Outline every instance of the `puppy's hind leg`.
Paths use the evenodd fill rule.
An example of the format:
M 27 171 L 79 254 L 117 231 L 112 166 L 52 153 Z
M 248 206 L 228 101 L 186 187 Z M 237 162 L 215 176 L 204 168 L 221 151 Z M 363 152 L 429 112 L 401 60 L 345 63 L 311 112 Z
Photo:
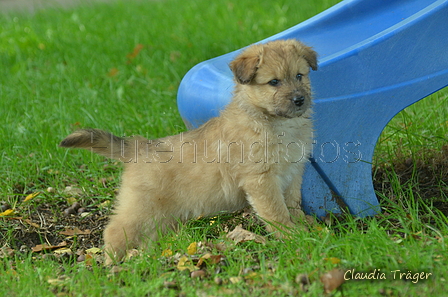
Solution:
M 135 219 L 135 217 L 129 216 L 124 213 L 118 213 L 112 216 L 109 224 L 104 231 L 105 252 L 105 264 L 108 265 L 113 263 L 113 262 L 122 260 L 126 256 L 126 251 L 139 245 L 141 234 L 141 222 Z
M 169 228 L 173 229 L 177 226 L 177 222 L 173 216 L 173 210 L 165 203 L 164 196 L 150 191 L 144 188 L 135 189 L 134 187 L 122 186 L 120 195 L 117 199 L 118 204 L 115 210 L 115 214 L 111 216 L 110 222 L 104 231 L 105 251 L 105 264 L 110 264 L 116 261 L 122 260 L 126 255 L 127 250 L 134 248 L 141 248 L 148 244 L 158 240 L 159 232 L 163 233 Z
M 155 218 L 153 208 L 148 205 L 148 193 L 135 188 L 127 184 L 127 180 L 123 178 L 123 183 L 117 198 L 117 203 L 109 222 L 104 232 L 105 252 L 105 264 L 110 264 L 116 261 L 122 260 L 125 256 L 127 250 L 138 247 L 143 239 L 144 235 L 148 236 L 152 240 L 157 240 L 157 232 L 155 232 Z
M 135 248 L 140 248 L 145 249 L 145 245 L 149 245 L 153 242 L 157 241 L 159 237 L 159 232 L 161 234 L 165 233 L 167 228 L 174 229 L 178 226 L 175 220 L 166 218 L 161 219 L 159 215 L 153 215 L 149 212 L 147 218 L 142 218 L 134 214 L 120 215 L 117 214 L 112 216 L 109 224 L 104 231 L 105 253 L 105 264 L 108 265 L 121 260 L 125 257 L 128 250 Z

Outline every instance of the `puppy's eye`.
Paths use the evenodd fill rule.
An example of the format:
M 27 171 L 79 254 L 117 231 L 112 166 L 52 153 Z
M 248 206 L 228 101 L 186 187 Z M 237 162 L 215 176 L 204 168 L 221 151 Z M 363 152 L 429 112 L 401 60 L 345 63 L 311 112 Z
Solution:
M 299 73 L 296 75 L 296 79 L 300 81 L 302 80 L 302 77 L 303 75 Z
M 274 79 L 268 82 L 268 84 L 272 86 L 277 86 L 281 83 L 280 82 L 278 79 Z

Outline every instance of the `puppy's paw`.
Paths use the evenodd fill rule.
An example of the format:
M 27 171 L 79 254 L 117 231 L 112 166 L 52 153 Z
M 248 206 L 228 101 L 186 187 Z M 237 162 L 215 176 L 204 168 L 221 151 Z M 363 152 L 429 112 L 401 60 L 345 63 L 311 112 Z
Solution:
M 104 250 L 104 265 L 107 266 L 111 266 L 117 263 L 117 255 L 111 251 L 107 250 Z
M 314 216 L 306 215 L 304 219 L 305 219 L 305 221 L 308 225 L 308 226 L 312 227 L 318 224 L 318 222 L 317 222 L 315 217 Z

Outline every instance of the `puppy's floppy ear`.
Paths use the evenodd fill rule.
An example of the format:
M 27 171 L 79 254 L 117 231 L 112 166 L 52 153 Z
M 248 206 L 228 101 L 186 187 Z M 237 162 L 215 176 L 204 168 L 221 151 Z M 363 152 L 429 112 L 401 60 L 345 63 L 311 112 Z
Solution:
M 261 53 L 258 46 L 253 46 L 246 50 L 238 56 L 229 65 L 238 83 L 243 84 L 249 84 L 255 76 L 258 68 L 261 62 Z
M 305 46 L 303 49 L 303 56 L 310 66 L 313 71 L 314 69 L 314 71 L 318 69 L 317 58 L 317 53 L 310 47 Z

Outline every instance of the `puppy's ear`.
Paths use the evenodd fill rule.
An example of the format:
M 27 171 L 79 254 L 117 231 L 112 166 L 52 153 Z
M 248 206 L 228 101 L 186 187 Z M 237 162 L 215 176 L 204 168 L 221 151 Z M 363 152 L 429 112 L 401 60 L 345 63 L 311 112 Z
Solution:
M 256 73 L 261 61 L 261 53 L 259 50 L 258 46 L 253 46 L 242 53 L 233 60 L 229 65 L 238 83 L 243 84 L 249 84 L 255 76 Z
M 307 47 L 307 45 L 303 50 L 303 56 L 310 66 L 312 70 L 316 71 L 318 68 L 317 58 L 317 54 L 311 47 Z

